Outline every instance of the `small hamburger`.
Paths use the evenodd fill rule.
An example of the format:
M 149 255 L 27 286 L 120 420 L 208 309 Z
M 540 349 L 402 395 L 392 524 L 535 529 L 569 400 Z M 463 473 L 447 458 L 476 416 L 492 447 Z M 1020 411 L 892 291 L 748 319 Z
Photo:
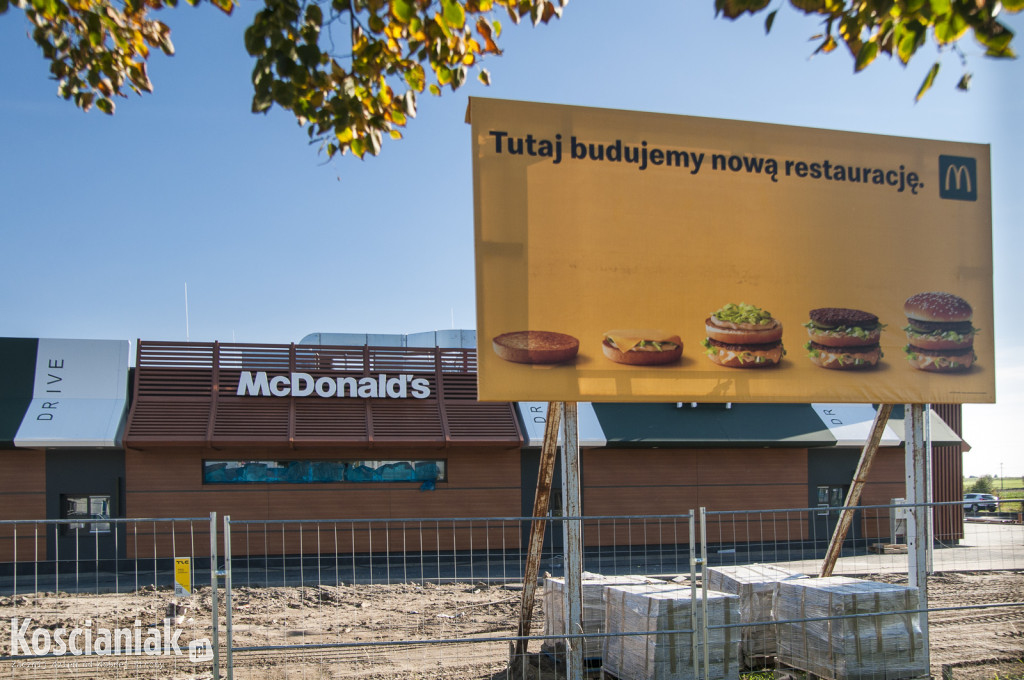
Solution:
M 674 335 L 658 330 L 613 330 L 604 334 L 602 349 L 606 357 L 616 363 L 631 365 L 661 365 L 677 361 L 682 356 L 683 344 L 678 335 Z
M 904 311 L 908 319 L 908 324 L 905 328 L 909 343 L 904 349 L 908 359 L 913 366 L 921 370 L 935 372 L 953 372 L 968 370 L 976 359 L 973 348 L 973 339 L 977 330 L 972 323 L 973 310 L 965 300 L 953 294 L 942 292 L 927 292 L 914 295 L 907 299 L 904 305 Z
M 708 357 L 719 365 L 738 368 L 762 368 L 778 365 L 785 353 L 781 340 L 783 328 L 781 323 L 772 317 L 770 313 L 755 306 L 744 303 L 726 305 L 706 319 L 707 338 L 703 342 Z
M 839 370 L 856 370 L 874 367 L 882 356 L 879 341 L 884 324 L 880 324 L 877 316 L 864 311 L 845 308 L 820 308 L 809 311 L 810 320 L 804 324 L 811 339 L 805 344 L 811 362 L 824 368 Z
M 504 360 L 517 363 L 534 364 L 551 364 L 567 362 L 575 358 L 579 348 L 579 341 L 573 336 L 561 333 L 546 331 L 516 331 L 495 336 L 492 342 L 495 353 Z

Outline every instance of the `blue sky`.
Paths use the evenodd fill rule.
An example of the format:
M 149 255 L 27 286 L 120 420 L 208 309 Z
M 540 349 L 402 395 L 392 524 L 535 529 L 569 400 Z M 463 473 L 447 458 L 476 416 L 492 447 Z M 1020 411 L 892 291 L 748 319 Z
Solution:
M 0 192 L 5 273 L 0 282 L 0 336 L 186 340 L 185 285 L 188 289 L 188 339 L 288 343 L 313 332 L 409 332 L 475 325 L 469 127 L 463 121 L 469 95 L 660 112 L 988 144 L 992 145 L 995 330 L 998 404 L 965 407 L 965 437 L 975 449 L 965 456 L 965 471 L 1024 474 L 1014 424 L 1024 405 L 1024 360 L 1019 358 L 1021 321 L 1015 296 L 1024 286 L 1019 257 L 1024 251 L 1024 126 L 1024 63 L 984 60 L 980 46 L 964 43 L 974 77 L 970 94 L 953 89 L 961 71 L 956 55 L 946 54 L 936 87 L 917 105 L 912 97 L 937 53 L 928 45 L 907 69 L 884 58 L 856 77 L 846 53 L 810 58 L 817 21 L 784 7 L 767 37 L 761 16 L 733 22 L 713 18 L 713 0 L 569 3 L 562 20 L 537 28 L 505 24 L 503 57 L 487 59 L 493 86 L 472 84 L 438 99 L 425 94 L 404 141 L 386 143 L 381 158 L 324 160 L 288 114 L 249 114 L 251 61 L 243 50 L 242 33 L 256 5 L 245 0 L 233 18 L 206 6 L 165 12 L 178 54 L 155 57 L 149 68 L 156 93 L 119 101 L 117 115 L 83 114 L 59 98 L 22 15 L 12 9 L 0 19 Z M 1009 19 L 1020 34 L 1024 15 Z

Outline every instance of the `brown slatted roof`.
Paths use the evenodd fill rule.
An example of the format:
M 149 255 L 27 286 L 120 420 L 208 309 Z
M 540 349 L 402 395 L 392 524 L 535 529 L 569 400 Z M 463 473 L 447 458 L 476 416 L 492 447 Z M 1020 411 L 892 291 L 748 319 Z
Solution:
M 491 444 L 520 445 L 521 435 L 512 404 L 476 402 L 476 351 L 464 349 L 349 347 L 289 345 L 152 342 L 138 342 L 133 403 L 126 430 L 125 446 L 138 449 L 168 446 L 209 446 L 220 448 L 254 446 L 323 447 L 409 445 L 449 446 Z M 361 378 L 383 374 L 394 376 L 405 374 L 428 380 L 430 395 L 427 399 L 285 397 L 237 396 L 239 379 L 243 371 L 283 375 L 301 371 L 314 377 Z

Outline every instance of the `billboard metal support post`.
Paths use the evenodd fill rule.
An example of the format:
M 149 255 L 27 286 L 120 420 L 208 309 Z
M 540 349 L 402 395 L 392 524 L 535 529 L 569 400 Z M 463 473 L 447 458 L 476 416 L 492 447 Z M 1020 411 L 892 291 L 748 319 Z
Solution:
M 580 489 L 580 465 L 577 410 L 577 402 L 565 402 L 563 425 L 564 431 L 562 463 L 563 503 L 564 570 L 565 582 L 564 596 L 566 635 L 582 635 L 582 519 L 582 509 Z M 583 637 L 572 637 L 566 639 L 568 680 L 583 680 Z
M 906 405 L 905 424 L 905 459 L 907 514 L 908 560 L 908 581 L 910 586 L 918 589 L 919 596 L 920 622 L 922 632 L 924 662 L 930 665 L 930 653 L 928 623 L 927 565 L 928 545 L 931 541 L 930 508 L 927 504 L 928 496 L 927 486 L 929 449 L 925 434 L 925 420 L 926 406 L 919 404 Z

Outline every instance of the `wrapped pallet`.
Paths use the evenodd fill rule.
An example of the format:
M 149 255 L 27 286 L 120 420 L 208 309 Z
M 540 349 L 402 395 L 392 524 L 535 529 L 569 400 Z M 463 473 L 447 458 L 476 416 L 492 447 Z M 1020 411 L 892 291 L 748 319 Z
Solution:
M 917 588 L 844 577 L 829 577 L 778 582 L 774 603 L 774 614 L 777 620 L 779 659 L 781 663 L 831 680 L 893 680 L 928 676 L 929 669 L 923 656 L 923 641 L 918 614 L 901 613 L 916 610 L 919 601 Z M 831 617 L 847 617 L 851 615 L 867 615 L 848 618 L 831 618 L 827 620 L 786 622 L 792 620 Z
M 606 589 L 606 622 L 608 633 L 617 635 L 604 637 L 603 670 L 623 680 L 694 680 L 694 658 L 702 669 L 705 650 L 703 643 L 694 644 L 694 631 L 691 615 L 691 606 L 696 607 L 696 625 L 698 629 L 703 625 L 701 593 L 698 589 L 696 600 L 691 600 L 691 589 L 682 587 L 654 590 L 640 586 L 613 586 Z M 707 650 L 710 664 L 708 680 L 738 677 L 739 630 L 735 628 L 716 628 L 708 631 Z M 738 596 L 713 591 L 708 593 L 707 612 L 709 625 L 725 625 L 739 623 Z M 620 633 L 646 633 L 640 635 Z
M 604 633 L 605 619 L 605 606 L 604 593 L 605 587 L 612 585 L 633 585 L 654 584 L 655 587 L 665 585 L 665 582 L 644 576 L 627 575 L 619 576 L 607 576 L 590 572 L 582 572 L 582 621 L 584 634 Z M 560 635 L 566 632 L 564 602 L 565 582 L 563 577 L 546 577 L 543 594 L 544 630 L 545 635 Z M 584 638 L 584 659 L 600 660 L 602 649 L 602 639 L 598 638 Z M 564 641 L 548 639 L 543 642 L 542 651 L 559 654 L 565 651 Z
M 772 602 L 777 583 L 782 580 L 803 579 L 806 575 L 768 564 L 754 564 L 749 565 L 710 567 L 705 570 L 708 589 L 737 595 L 739 599 L 739 615 L 741 623 L 760 624 L 772 621 Z M 745 667 L 759 667 L 778 654 L 775 625 L 751 625 L 741 628 L 740 658 Z

